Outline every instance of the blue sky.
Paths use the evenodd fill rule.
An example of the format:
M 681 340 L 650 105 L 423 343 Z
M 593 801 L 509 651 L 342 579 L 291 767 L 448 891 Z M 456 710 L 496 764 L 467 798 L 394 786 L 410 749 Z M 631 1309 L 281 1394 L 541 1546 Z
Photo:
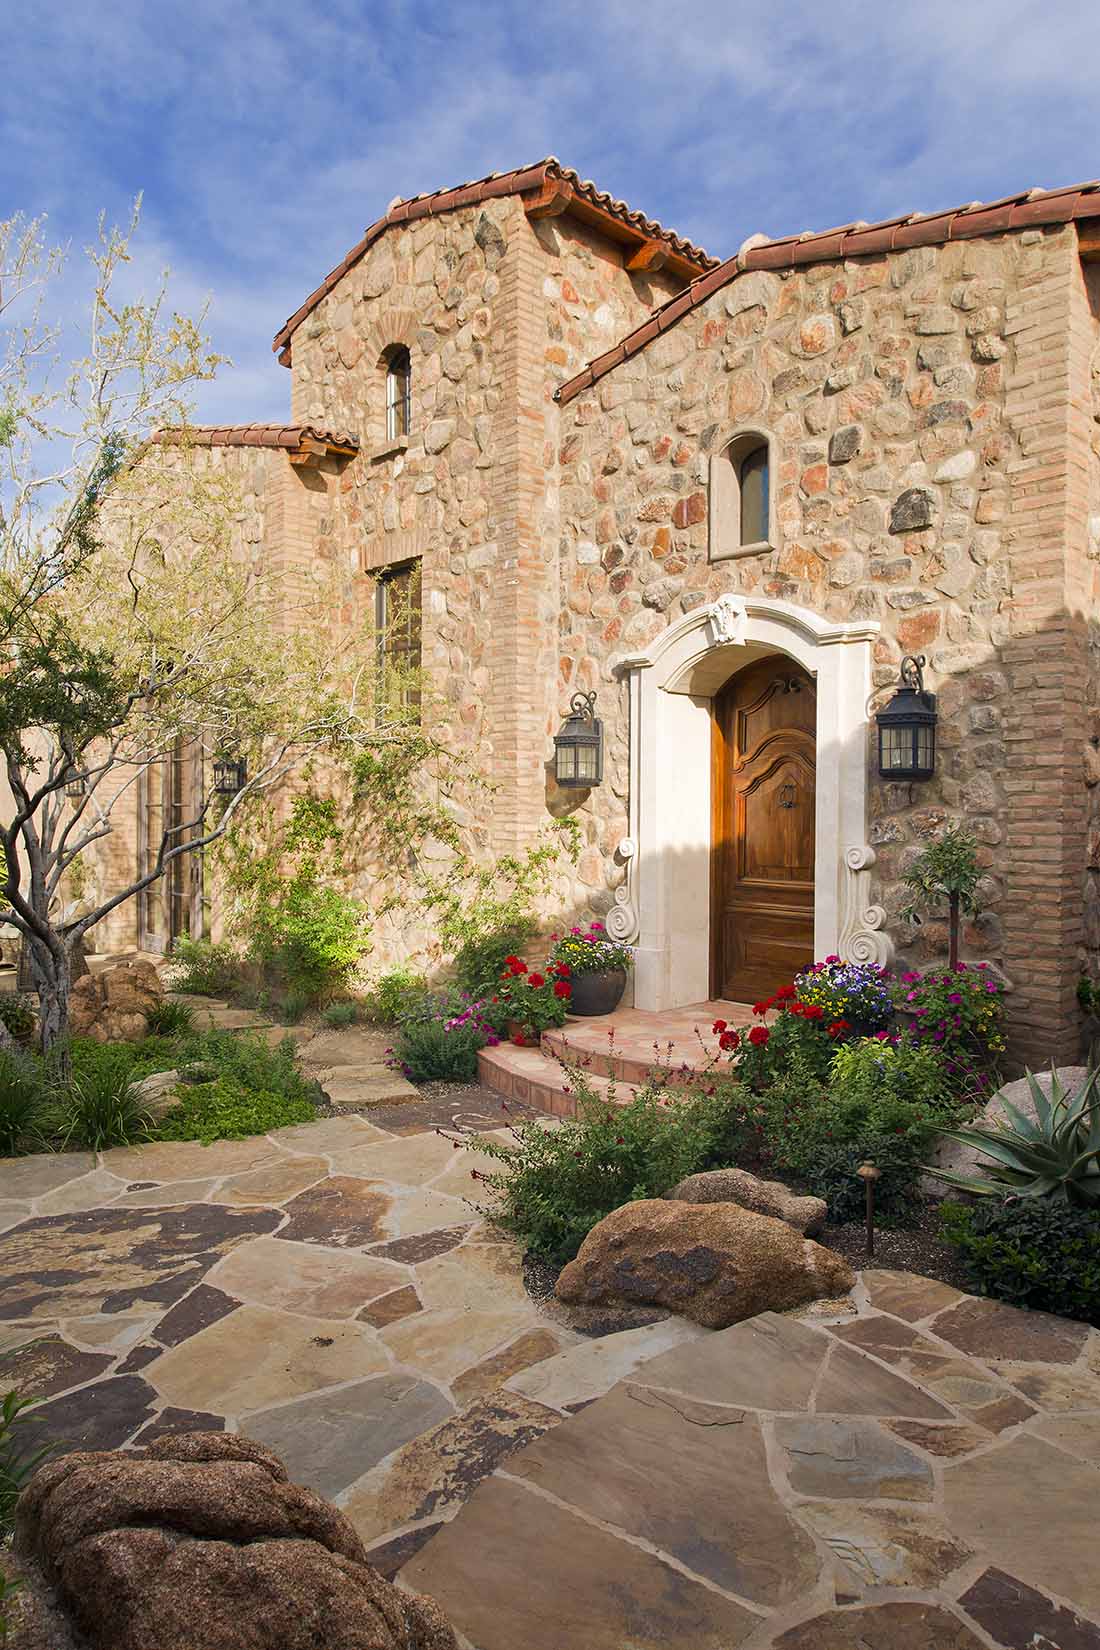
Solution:
M 775 235 L 990 198 L 1034 185 L 1052 187 L 1100 175 L 1096 66 L 1100 56 L 1098 0 L 753 0 L 545 0 L 538 7 L 486 0 L 414 5 L 402 0 L 251 1 L 58 0 L 4 30 L 4 88 L 0 103 L 0 212 L 48 213 L 51 237 L 79 248 L 91 238 L 99 209 L 122 220 L 140 190 L 145 210 L 135 252 L 135 277 L 149 283 L 168 264 L 177 307 L 195 310 L 208 295 L 214 344 L 236 363 L 201 393 L 197 415 L 206 421 L 285 417 L 290 381 L 269 350 L 276 328 L 394 197 L 442 187 L 551 155 L 724 257 L 756 230 Z

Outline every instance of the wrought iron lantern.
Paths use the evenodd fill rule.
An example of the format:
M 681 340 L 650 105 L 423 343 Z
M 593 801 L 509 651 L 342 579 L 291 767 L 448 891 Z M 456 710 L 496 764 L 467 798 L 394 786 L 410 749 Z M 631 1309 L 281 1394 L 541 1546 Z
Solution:
M 901 662 L 898 687 L 889 703 L 876 715 L 879 747 L 879 773 L 885 779 L 908 781 L 925 781 L 932 778 L 935 770 L 935 751 L 937 715 L 935 695 L 925 690 L 923 680 L 924 656 L 906 655 Z
M 214 760 L 213 767 L 214 782 L 213 786 L 214 794 L 221 797 L 230 798 L 236 795 L 244 788 L 246 781 L 246 764 L 242 758 L 220 757 Z
M 70 767 L 66 774 L 64 785 L 65 796 L 72 800 L 79 801 L 85 795 L 86 787 L 86 779 L 84 775 L 75 769 Z
M 555 773 L 558 786 L 589 789 L 600 784 L 603 776 L 603 722 L 594 715 L 596 693 L 578 693 L 570 700 L 570 713 L 555 738 Z

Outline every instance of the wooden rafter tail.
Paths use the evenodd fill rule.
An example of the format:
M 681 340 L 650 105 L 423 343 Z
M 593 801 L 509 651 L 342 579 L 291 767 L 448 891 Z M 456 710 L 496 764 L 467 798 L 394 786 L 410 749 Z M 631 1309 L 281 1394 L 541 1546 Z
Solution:
M 642 241 L 627 259 L 625 268 L 632 273 L 653 272 L 665 267 L 668 262 L 670 250 L 666 242 L 653 238 Z
M 1091 218 L 1078 221 L 1078 236 L 1080 256 L 1085 261 L 1100 261 L 1100 218 Z
M 533 219 L 559 216 L 568 209 L 573 199 L 574 194 L 571 184 L 557 177 L 547 177 L 538 189 L 523 197 L 526 215 Z

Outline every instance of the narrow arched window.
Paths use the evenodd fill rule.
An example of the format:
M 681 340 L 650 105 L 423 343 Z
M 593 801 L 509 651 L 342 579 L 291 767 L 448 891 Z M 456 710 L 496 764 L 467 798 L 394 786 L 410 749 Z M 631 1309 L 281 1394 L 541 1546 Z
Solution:
M 397 346 L 387 355 L 386 362 L 387 437 L 390 441 L 408 437 L 411 421 L 411 360 L 409 350 L 403 346 Z
M 777 549 L 778 525 L 773 508 L 771 476 L 773 454 L 771 437 L 763 430 L 744 430 L 730 437 L 711 459 L 710 474 L 709 559 L 713 561 Z
M 768 538 L 769 510 L 769 455 L 767 441 L 762 441 L 734 462 L 738 464 L 740 519 L 740 545 L 744 547 L 764 543 Z

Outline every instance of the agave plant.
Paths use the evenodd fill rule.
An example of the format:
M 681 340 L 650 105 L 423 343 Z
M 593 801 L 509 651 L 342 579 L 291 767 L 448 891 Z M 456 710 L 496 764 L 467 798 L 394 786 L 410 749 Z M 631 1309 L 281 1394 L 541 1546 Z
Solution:
M 976 1194 L 1039 1198 L 1055 1195 L 1077 1206 L 1094 1207 L 1100 1204 L 1100 1096 L 1097 1092 L 1100 1068 L 1092 1070 L 1076 1092 L 1066 1090 L 1052 1066 L 1050 1099 L 1030 1070 L 1026 1073 L 1035 1111 L 1034 1120 L 1002 1098 L 1009 1122 L 997 1128 L 975 1126 L 945 1131 L 943 1137 L 975 1149 L 992 1161 L 982 1167 L 984 1179 L 974 1179 L 928 1165 L 926 1172 L 959 1189 Z

